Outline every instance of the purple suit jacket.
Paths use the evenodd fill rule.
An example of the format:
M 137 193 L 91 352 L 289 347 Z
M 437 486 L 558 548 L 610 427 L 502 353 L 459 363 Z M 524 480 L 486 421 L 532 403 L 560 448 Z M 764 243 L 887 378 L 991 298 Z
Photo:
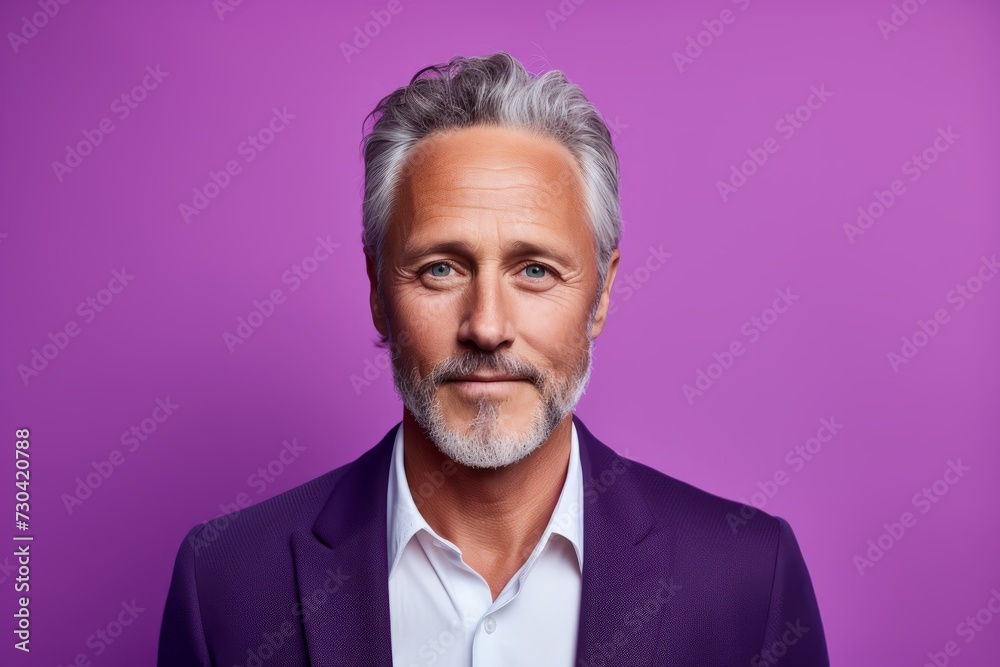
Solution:
M 575 415 L 584 481 L 584 564 L 576 667 L 655 666 L 825 667 L 829 664 L 821 621 L 811 581 L 789 523 L 712 495 L 617 454 L 598 440 Z M 392 665 L 388 587 L 386 490 L 395 426 L 378 444 L 354 461 L 259 504 L 193 528 L 179 547 L 159 638 L 158 666 L 247 667 L 310 665 Z

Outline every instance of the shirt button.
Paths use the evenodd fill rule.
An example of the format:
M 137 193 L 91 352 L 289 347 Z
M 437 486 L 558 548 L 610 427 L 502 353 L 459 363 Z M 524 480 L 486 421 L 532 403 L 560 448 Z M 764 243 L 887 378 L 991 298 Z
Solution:
M 491 634 L 495 631 L 497 623 L 494 618 L 491 616 L 485 620 L 484 624 L 484 628 L 487 633 Z

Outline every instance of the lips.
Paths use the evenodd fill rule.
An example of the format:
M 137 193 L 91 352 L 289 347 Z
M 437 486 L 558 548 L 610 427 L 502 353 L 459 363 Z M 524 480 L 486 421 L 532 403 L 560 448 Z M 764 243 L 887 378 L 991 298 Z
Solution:
M 446 383 L 468 399 L 481 399 L 485 397 L 497 400 L 501 400 L 512 397 L 523 385 L 527 386 L 532 384 L 522 377 L 506 376 L 485 376 L 469 375 L 455 378 Z
M 489 376 L 469 375 L 467 376 L 461 376 L 453 378 L 449 381 L 458 382 L 498 382 L 521 381 L 526 381 L 526 378 L 517 376 Z

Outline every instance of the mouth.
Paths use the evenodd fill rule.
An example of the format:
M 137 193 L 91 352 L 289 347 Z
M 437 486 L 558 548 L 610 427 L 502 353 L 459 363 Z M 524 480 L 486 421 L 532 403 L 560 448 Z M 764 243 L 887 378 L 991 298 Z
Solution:
M 527 381 L 527 378 L 521 376 L 503 375 L 493 375 L 493 376 L 473 374 L 471 375 L 459 376 L 451 379 L 452 382 L 506 382 Z
M 532 384 L 527 378 L 515 376 L 490 376 L 470 375 L 453 378 L 445 383 L 454 386 L 460 393 L 472 396 L 501 396 L 506 395 L 518 389 L 521 384 Z

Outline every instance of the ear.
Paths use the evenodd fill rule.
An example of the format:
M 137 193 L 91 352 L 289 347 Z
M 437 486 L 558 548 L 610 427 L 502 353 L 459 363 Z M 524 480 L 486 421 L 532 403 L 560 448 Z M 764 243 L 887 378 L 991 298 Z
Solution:
M 610 259 L 605 284 L 601 293 L 599 306 L 595 315 L 591 331 L 591 339 L 597 338 L 603 329 L 607 319 L 610 303 L 610 294 L 615 279 L 620 258 L 620 251 L 615 249 Z
M 378 332 L 385 338 L 388 334 L 386 319 L 378 293 L 378 274 L 376 265 L 373 257 L 366 252 L 365 255 L 367 272 L 370 283 L 370 307 L 374 325 Z

